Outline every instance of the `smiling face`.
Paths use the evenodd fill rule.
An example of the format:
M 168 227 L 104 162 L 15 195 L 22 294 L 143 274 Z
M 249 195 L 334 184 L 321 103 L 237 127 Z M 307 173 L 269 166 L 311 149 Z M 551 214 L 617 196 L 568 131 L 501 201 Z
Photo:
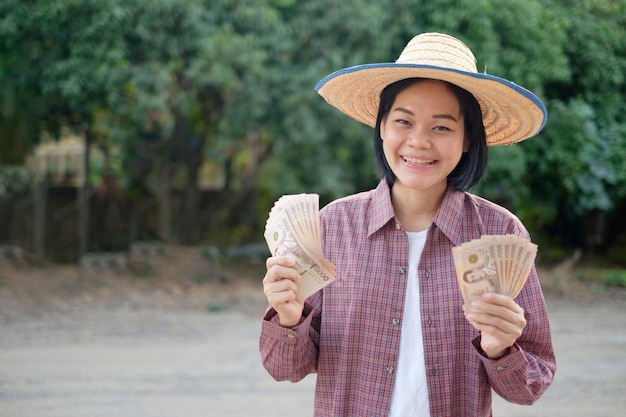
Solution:
M 447 178 L 459 162 L 464 151 L 468 150 L 468 143 L 465 139 L 465 125 L 458 99 L 443 82 L 432 80 L 423 80 L 412 84 L 397 95 L 389 112 L 381 122 L 380 133 L 384 155 L 388 164 L 396 178 L 394 188 L 398 187 L 415 192 L 430 192 L 443 193 L 447 187 Z

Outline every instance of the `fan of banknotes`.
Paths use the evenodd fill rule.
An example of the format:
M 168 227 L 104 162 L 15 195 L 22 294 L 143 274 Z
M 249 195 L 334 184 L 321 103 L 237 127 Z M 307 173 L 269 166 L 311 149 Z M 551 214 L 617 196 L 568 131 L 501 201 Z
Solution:
M 296 194 L 294 195 L 285 195 L 278 199 L 271 210 L 266 224 L 264 236 L 272 256 L 292 256 L 296 262 L 296 268 L 302 277 L 299 283 L 299 293 L 305 299 L 314 293 L 335 280 L 335 266 L 323 257 L 320 235 L 319 198 L 318 194 Z
M 483 294 L 493 292 L 508 295 L 513 298 L 518 295 L 525 283 L 534 262 L 537 251 L 537 246 L 528 240 L 518 236 L 510 235 L 483 235 L 480 239 L 476 239 L 457 246 L 452 249 L 457 277 L 464 301 L 464 308 L 468 311 L 471 302 L 480 298 Z

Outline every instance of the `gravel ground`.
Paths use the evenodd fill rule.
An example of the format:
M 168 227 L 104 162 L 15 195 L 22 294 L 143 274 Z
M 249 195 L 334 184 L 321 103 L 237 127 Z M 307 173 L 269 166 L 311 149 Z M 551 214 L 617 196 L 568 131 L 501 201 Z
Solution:
M 153 278 L 140 280 L 121 277 L 83 279 L 69 269 L 47 268 L 25 274 L 0 268 L 0 417 L 68 417 L 129 416 L 138 417 L 205 416 L 260 417 L 282 415 L 311 416 L 315 377 L 311 376 L 297 384 L 274 382 L 262 369 L 257 349 L 259 323 L 264 307 L 260 286 L 247 281 L 242 283 L 225 273 L 215 280 L 203 281 L 188 272 L 180 273 L 178 279 Z M 571 297 L 556 293 L 547 295 L 559 368 L 554 384 L 534 406 L 516 406 L 495 398 L 494 415 L 515 417 L 530 416 L 623 416 L 626 409 L 626 294 L 623 290 L 582 297 Z

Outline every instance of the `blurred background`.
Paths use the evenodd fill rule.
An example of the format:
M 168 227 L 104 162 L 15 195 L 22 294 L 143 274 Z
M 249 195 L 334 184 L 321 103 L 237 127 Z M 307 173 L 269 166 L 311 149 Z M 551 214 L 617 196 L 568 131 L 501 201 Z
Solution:
M 313 90 L 316 82 L 337 69 L 365 63 L 394 61 L 412 36 L 425 31 L 440 31 L 459 37 L 475 52 L 479 71 L 507 78 L 535 92 L 546 104 L 550 115 L 543 131 L 536 137 L 516 145 L 490 149 L 489 173 L 473 192 L 505 206 L 520 217 L 539 246 L 539 276 L 547 296 L 560 371 L 553 387 L 533 409 L 496 402 L 496 414 L 514 416 L 622 415 L 625 406 L 626 324 L 623 319 L 626 289 L 626 0 L 4 0 L 0 0 L 0 416 L 171 416 L 312 414 L 314 376 L 296 385 L 274 383 L 262 368 L 257 350 L 258 332 L 266 304 L 260 282 L 268 252 L 262 234 L 271 205 L 284 193 L 319 193 L 322 206 L 341 196 L 375 187 L 378 181 L 371 143 L 372 131 L 331 107 Z
M 577 254 L 581 266 L 596 267 L 594 277 L 625 285 L 626 241 L 626 0 L 381 0 L 377 1 L 291 0 L 1 0 L 0 11 L 0 259 L 71 264 L 111 262 L 125 268 L 148 263 L 164 244 L 207 248 L 208 257 L 236 251 L 264 254 L 262 232 L 271 205 L 282 194 L 305 192 L 320 194 L 322 205 L 338 197 L 375 187 L 377 179 L 371 148 L 371 131 L 327 105 L 314 90 L 315 82 L 331 72 L 350 65 L 394 60 L 411 37 L 423 31 L 442 31 L 461 38 L 476 54 L 479 71 L 507 78 L 537 93 L 548 106 L 549 120 L 540 135 L 521 144 L 491 149 L 488 174 L 474 192 L 506 206 L 521 218 L 541 248 L 539 262 L 550 266 Z M 582 267 L 579 276 L 591 275 Z

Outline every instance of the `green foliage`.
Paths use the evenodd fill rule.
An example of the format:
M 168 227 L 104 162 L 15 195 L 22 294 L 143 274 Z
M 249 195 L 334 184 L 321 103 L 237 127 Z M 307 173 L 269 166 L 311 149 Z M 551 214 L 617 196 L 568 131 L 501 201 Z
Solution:
M 552 122 L 540 139 L 531 144 L 535 155 L 532 166 L 537 169 L 533 171 L 535 179 L 541 179 L 562 191 L 573 211 L 579 214 L 595 209 L 610 210 L 612 202 L 608 192 L 608 186 L 617 184 L 617 171 L 623 164 L 613 165 L 610 142 L 596 124 L 593 110 L 588 104 L 574 99 L 567 105 L 556 101 L 551 107 Z M 548 194 L 555 190 L 546 190 Z
M 602 284 L 610 286 L 617 286 L 626 287 L 626 270 L 622 269 L 605 269 L 599 268 L 588 267 L 584 268 L 579 268 L 575 269 L 575 275 L 580 279 L 584 281 Z
M 23 166 L 0 166 L 0 201 L 7 200 L 23 195 L 29 190 L 33 182 L 33 178 Z
M 562 99 L 579 96 L 596 110 L 596 116 L 603 123 L 615 121 L 623 124 L 626 120 L 626 102 L 624 98 L 626 91 L 626 22 L 626 0 L 556 0 L 549 3 L 567 24 L 568 41 L 565 48 L 570 64 L 572 77 L 566 85 L 555 86 Z
M 447 0 L 413 2 L 416 6 L 421 5 L 420 12 L 413 15 L 420 17 L 424 30 L 440 31 L 461 37 L 476 55 L 479 72 L 485 72 L 512 80 L 534 91 L 540 88 L 546 81 L 569 79 L 569 69 L 563 46 L 566 41 L 564 22 L 549 8 L 544 7 L 541 0 L 520 1 L 498 0 L 465 0 L 461 1 Z
M 356 188 L 367 188 L 375 181 L 373 159 L 371 155 L 371 130 L 348 118 L 329 106 L 314 90 L 314 84 L 330 72 L 349 66 L 371 61 L 391 59 L 390 42 L 394 37 L 379 36 L 385 32 L 385 24 L 389 18 L 384 12 L 387 2 L 352 1 L 340 2 L 329 0 L 296 2 L 280 9 L 284 19 L 284 33 L 278 33 L 276 54 L 271 56 L 268 67 L 272 108 L 262 119 L 273 135 L 272 152 L 262 169 L 258 182 L 259 186 L 273 196 L 305 189 L 322 194 L 328 199 L 352 192 Z
M 588 247 L 591 241 L 610 242 L 610 232 L 591 239 L 590 233 L 596 234 L 602 218 L 596 213 L 612 213 L 624 198 L 626 171 L 623 161 L 626 156 L 626 124 L 624 120 L 626 98 L 626 52 L 623 40 L 626 36 L 626 1 L 582 1 L 543 1 L 543 7 L 554 20 L 545 27 L 547 31 L 559 30 L 555 42 L 550 45 L 551 37 L 541 32 L 533 32 L 542 39 L 533 42 L 548 43 L 545 59 L 551 56 L 559 66 L 566 65 L 551 76 L 544 71 L 551 66 L 549 60 L 519 59 L 520 64 L 528 65 L 525 71 L 543 75 L 540 79 L 540 87 L 534 86 L 532 80 L 525 84 L 543 96 L 548 105 L 549 117 L 545 130 L 537 137 L 515 146 L 492 152 L 488 176 L 477 190 L 490 198 L 498 198 L 517 213 L 531 230 L 536 231 L 540 239 L 568 246 Z M 507 166 L 493 160 L 501 156 L 511 165 Z M 512 149 L 516 150 L 508 159 L 502 155 Z M 528 50 L 522 56 L 537 57 Z M 532 39 L 533 34 L 529 33 L 525 37 Z M 519 42 L 527 42 L 519 36 Z
M 121 22 L 114 10 L 117 2 L 104 2 L 77 0 L 60 1 L 35 1 L 28 5 L 18 1 L 6 1 L 2 8 L 5 12 L 0 27 L 4 43 L 3 51 L 15 58 L 12 66 L 4 66 L 6 75 L 12 80 L 13 96 L 22 87 L 46 99 L 46 106 L 42 111 L 49 115 L 63 115 L 68 123 L 72 123 L 79 114 L 87 115 L 102 105 L 114 105 L 113 99 L 117 93 L 119 72 L 111 71 L 119 62 L 121 55 L 118 35 Z
M 205 158 L 223 169 L 227 179 L 224 205 L 227 212 L 238 204 L 242 194 L 257 193 L 259 206 L 244 207 L 261 226 L 271 203 L 281 194 L 307 191 L 321 194 L 322 202 L 376 185 L 377 180 L 371 146 L 372 130 L 348 118 L 324 102 L 314 90 L 314 83 L 331 72 L 351 65 L 395 60 L 409 38 L 423 31 L 442 31 L 461 37 L 476 54 L 478 70 L 510 79 L 536 92 L 548 104 L 549 121 L 540 136 L 514 146 L 491 149 L 487 176 L 475 191 L 510 208 L 534 231 L 542 231 L 544 241 L 583 246 L 589 241 L 586 225 L 599 211 L 617 219 L 616 207 L 623 207 L 626 196 L 626 9 L 626 0 L 349 0 L 107 0 L 0 0 L 0 162 L 17 164 L 43 131 L 54 131 L 63 126 L 86 132 L 108 154 L 106 170 L 122 175 L 128 189 L 168 187 L 162 174 L 179 175 L 188 191 L 183 202 L 192 209 L 198 171 Z M 255 225 L 237 225 L 237 238 L 253 229 Z M 191 223 L 197 214 L 190 210 L 186 217 Z

